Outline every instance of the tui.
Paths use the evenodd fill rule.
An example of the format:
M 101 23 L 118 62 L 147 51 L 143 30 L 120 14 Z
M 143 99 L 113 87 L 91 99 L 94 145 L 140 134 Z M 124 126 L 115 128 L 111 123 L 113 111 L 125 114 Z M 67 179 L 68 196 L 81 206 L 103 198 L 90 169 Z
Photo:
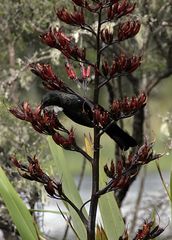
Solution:
M 92 110 L 94 106 L 92 102 L 82 98 L 72 93 L 68 93 L 56 90 L 57 91 L 50 91 L 46 94 L 43 97 L 41 104 L 41 108 L 44 108 L 48 106 L 57 106 L 62 108 L 65 115 L 75 122 L 82 125 L 89 127 L 94 127 L 93 118 L 93 112 Z M 130 147 L 133 147 L 137 145 L 137 142 L 129 135 L 125 132 L 115 123 L 112 123 L 105 131 L 119 146 L 122 150 L 126 150 Z M 99 106 L 101 109 L 105 111 L 103 107 Z M 112 120 L 111 118 L 110 121 Z

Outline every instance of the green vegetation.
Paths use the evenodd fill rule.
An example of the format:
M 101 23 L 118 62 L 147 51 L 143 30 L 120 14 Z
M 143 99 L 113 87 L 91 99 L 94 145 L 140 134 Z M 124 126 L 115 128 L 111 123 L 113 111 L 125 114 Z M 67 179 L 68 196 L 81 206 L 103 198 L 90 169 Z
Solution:
M 39 136 L 25 123 L 17 121 L 9 114 L 8 107 L 12 105 L 16 105 L 24 99 L 30 99 L 33 106 L 39 103 L 44 91 L 37 77 L 33 77 L 28 68 L 29 62 L 51 62 L 56 73 L 60 75 L 70 87 L 74 83 L 68 78 L 64 68 L 60 65 L 66 61 L 57 54 L 56 50 L 49 49 L 39 42 L 39 36 L 49 28 L 62 26 L 54 15 L 54 8 L 58 7 L 62 4 L 70 6 L 69 1 L 44 0 L 46 1 L 32 0 L 5 0 L 0 5 L 0 29 L 2 33 L 0 37 L 0 138 L 0 163 L 8 177 L 15 187 L 19 194 L 25 189 L 25 195 L 28 195 L 28 202 L 34 207 L 35 202 L 41 197 L 39 186 L 33 187 L 32 183 L 28 189 L 24 187 L 27 183 L 22 181 L 11 166 L 8 156 L 15 153 L 22 162 L 28 154 L 32 155 L 37 154 L 41 160 L 41 165 L 52 176 L 57 173 L 55 169 L 57 164 L 49 151 L 46 136 Z M 145 112 L 146 119 L 144 124 L 145 128 L 144 134 L 152 141 L 156 141 L 154 151 L 164 153 L 163 159 L 159 162 L 161 170 L 168 171 L 171 167 L 172 152 L 169 146 L 172 139 L 172 132 L 170 123 L 167 124 L 169 132 L 169 137 L 161 131 L 164 118 L 169 111 L 172 115 L 171 95 L 172 83 L 172 64 L 171 55 L 172 49 L 171 10 L 170 1 L 150 0 L 152 1 L 138 1 L 137 16 L 142 19 L 142 27 L 139 36 L 126 43 L 122 43 L 122 50 L 129 49 L 131 55 L 139 51 L 143 54 L 143 59 L 142 64 L 135 74 L 131 74 L 130 79 L 125 76 L 112 83 L 110 86 L 114 93 L 113 98 L 122 98 L 126 95 L 130 95 L 137 94 L 134 87 L 148 92 L 148 103 Z M 19 232 L 24 240 L 28 240 L 23 236 L 24 232 L 35 236 L 35 226 L 31 221 L 32 218 L 28 217 L 28 222 L 29 230 L 21 229 L 18 223 L 19 219 L 15 218 L 15 200 L 20 201 L 19 205 L 23 207 L 23 204 L 9 184 L 2 170 L 0 182 L 2 198 L 9 209 L 14 208 L 11 214 L 14 222 L 17 226 Z M 79 153 L 64 151 L 61 155 L 61 161 L 66 160 L 66 163 L 72 176 L 78 175 L 82 169 L 83 159 Z M 112 141 L 106 135 L 101 140 L 101 163 L 108 162 L 115 158 L 115 147 Z M 88 128 L 80 127 L 61 115 L 61 119 L 67 128 L 73 125 L 78 141 L 84 149 L 84 133 L 88 136 L 90 132 L 93 136 L 93 131 Z M 110 106 L 110 92 L 108 88 L 101 92 L 101 96 L 100 103 L 107 108 Z M 84 38 L 86 47 L 90 44 L 88 36 L 84 33 L 80 33 L 82 36 L 82 41 L 76 42 L 82 46 Z M 133 130 L 132 119 L 128 119 L 125 123 L 124 129 L 129 129 L 130 134 Z M 90 98 L 93 96 L 93 82 L 91 81 L 86 95 Z M 4 185 L 7 185 L 12 192 L 15 199 L 10 198 L 5 191 Z M 105 58 L 110 56 L 113 50 L 117 55 L 120 49 L 111 47 Z M 12 224 L 10 219 L 8 223 L 3 230 L 5 234 L 11 235 L 8 225 Z M 95 57 L 94 51 L 88 48 L 88 56 L 92 61 Z M 149 171 L 157 171 L 156 165 L 153 161 L 148 168 Z M 114 202 L 111 195 L 106 199 L 102 200 L 102 207 L 106 202 Z M 76 228 L 81 238 L 85 235 L 78 225 Z M 86 174 L 90 175 L 91 170 L 89 164 L 86 164 Z M 120 223 L 120 216 L 116 210 L 109 207 L 108 211 L 115 211 Z M 112 234 L 106 225 L 107 236 L 111 239 Z M 80 93 L 83 91 L 76 86 L 74 88 Z M 65 26 L 65 31 L 69 32 L 70 28 Z M 71 33 L 77 33 L 74 26 Z M 63 175 L 64 167 L 63 165 L 60 175 Z M 89 21 L 94 21 L 90 14 Z M 29 192 L 37 194 L 29 195 Z M 110 219 L 112 223 L 116 219 Z M 104 218 L 108 216 L 103 213 Z M 121 91 L 116 91 L 116 89 L 121 89 Z M 75 222 L 78 223 L 74 215 Z M 119 232 L 123 224 L 121 223 Z M 26 213 L 28 216 L 28 212 L 25 208 Z M 80 201 L 76 195 L 77 201 Z M 9 200 L 12 202 L 9 206 Z

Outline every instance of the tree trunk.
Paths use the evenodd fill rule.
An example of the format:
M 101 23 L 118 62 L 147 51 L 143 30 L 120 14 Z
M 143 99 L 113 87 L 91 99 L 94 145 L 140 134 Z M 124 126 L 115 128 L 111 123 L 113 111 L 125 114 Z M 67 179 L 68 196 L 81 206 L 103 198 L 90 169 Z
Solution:
M 8 45 L 8 53 L 9 65 L 12 69 L 13 68 L 15 67 L 15 59 L 16 61 L 15 56 L 15 51 L 14 42 L 12 41 L 13 42 L 9 42 Z
M 11 30 L 8 26 L 7 31 L 7 35 L 6 37 L 7 43 L 8 57 L 9 67 L 11 70 L 12 68 L 15 75 L 16 61 L 16 55 L 15 44 L 15 40 L 13 36 L 12 35 Z M 14 81 L 10 82 L 11 86 L 11 91 L 10 100 L 14 102 L 15 103 L 19 102 L 18 101 L 18 97 L 16 96 L 18 96 L 17 92 L 19 84 L 18 83 L 15 79 Z M 13 80 L 13 76 L 11 76 L 12 78 Z

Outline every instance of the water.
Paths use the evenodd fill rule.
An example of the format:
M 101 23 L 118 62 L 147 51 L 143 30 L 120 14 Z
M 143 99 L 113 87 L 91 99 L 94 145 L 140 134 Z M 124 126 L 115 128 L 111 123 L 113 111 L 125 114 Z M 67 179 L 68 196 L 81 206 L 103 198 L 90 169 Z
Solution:
M 146 178 L 145 182 L 145 186 L 143 190 L 143 197 L 141 203 L 140 210 L 138 216 L 138 222 L 137 220 L 138 225 L 142 223 L 145 218 L 151 220 L 152 208 L 154 208 L 157 216 L 161 219 L 159 223 L 162 228 L 169 224 L 170 215 L 171 215 L 170 209 L 169 202 L 161 182 L 159 175 L 156 173 L 150 173 Z M 44 229 L 46 233 L 50 236 L 55 237 L 55 239 L 61 239 L 64 233 L 65 228 L 66 224 L 65 221 L 61 215 L 46 213 L 44 216 Z M 137 199 L 138 193 L 140 186 L 141 177 L 138 177 L 136 181 L 134 182 L 127 195 L 122 207 L 122 212 L 125 217 L 128 226 L 129 226 L 134 212 L 136 199 Z M 88 200 L 90 195 L 91 183 L 91 178 L 87 176 L 84 180 L 80 193 L 84 202 Z M 58 210 L 56 201 L 52 199 L 46 204 L 45 209 Z M 166 182 L 169 183 L 169 174 L 165 173 L 164 172 L 163 176 Z M 76 238 L 74 238 L 71 231 L 67 240 L 72 240 Z M 100 224 L 101 219 L 99 211 L 98 210 L 97 220 Z M 58 203 L 61 209 L 65 211 L 63 204 L 59 201 Z M 86 209 L 88 210 L 90 204 L 86 204 Z M 169 226 L 165 233 L 169 232 Z

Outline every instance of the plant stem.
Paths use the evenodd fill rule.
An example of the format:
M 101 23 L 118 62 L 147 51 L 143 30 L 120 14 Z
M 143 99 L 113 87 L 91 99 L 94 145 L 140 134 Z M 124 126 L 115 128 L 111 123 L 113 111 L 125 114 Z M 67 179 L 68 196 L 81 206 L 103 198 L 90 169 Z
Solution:
M 88 222 L 84 214 L 82 214 L 84 213 L 79 210 L 81 209 L 78 209 L 76 205 L 63 193 L 64 200 L 76 211 L 84 225 L 87 226 L 88 224 Z
M 98 200 L 99 196 L 96 194 L 99 189 L 99 165 L 100 145 L 100 138 L 99 131 L 100 131 L 99 127 L 95 125 L 94 130 L 94 159 L 92 163 L 92 192 L 90 206 L 89 212 L 89 216 L 87 230 L 87 240 L 95 240 L 95 234 L 96 220 L 96 216 L 98 204 Z M 98 14 L 98 21 L 97 36 L 96 41 L 97 45 L 96 47 L 97 51 L 96 64 L 97 69 L 99 70 L 100 66 L 101 53 L 100 52 L 100 39 L 101 19 L 101 14 L 102 10 L 101 8 Z M 94 96 L 94 105 L 98 105 L 99 95 L 99 91 L 98 87 L 99 83 L 99 74 L 96 73 L 96 70 L 95 72 L 95 77 Z

